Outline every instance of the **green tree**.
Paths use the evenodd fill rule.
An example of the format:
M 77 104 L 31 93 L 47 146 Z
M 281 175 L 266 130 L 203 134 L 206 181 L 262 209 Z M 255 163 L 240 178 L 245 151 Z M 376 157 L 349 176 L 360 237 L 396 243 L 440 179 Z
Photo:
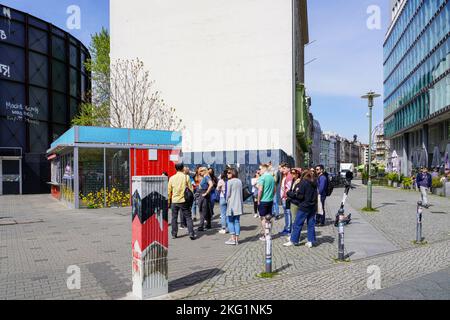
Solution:
M 111 63 L 110 56 L 110 36 L 108 31 L 103 28 L 100 33 L 93 34 L 90 49 L 92 56 L 85 64 L 87 70 L 91 72 L 92 82 L 91 103 L 85 103 L 80 106 L 79 115 L 72 121 L 72 125 L 143 129 L 164 130 L 179 130 L 183 128 L 181 119 L 176 116 L 175 108 L 169 106 L 165 103 L 160 94 L 154 87 L 155 81 L 151 80 L 150 73 L 140 59 L 128 60 L 119 59 Z
M 88 93 L 88 97 L 90 97 L 91 102 L 81 104 L 79 108 L 79 112 L 72 122 L 73 125 L 88 126 L 110 126 L 110 116 L 109 112 L 110 106 L 110 36 L 108 31 L 104 27 L 100 32 L 92 35 L 90 49 L 92 58 L 87 60 L 84 64 L 87 71 L 91 72 L 92 82 L 92 91 Z

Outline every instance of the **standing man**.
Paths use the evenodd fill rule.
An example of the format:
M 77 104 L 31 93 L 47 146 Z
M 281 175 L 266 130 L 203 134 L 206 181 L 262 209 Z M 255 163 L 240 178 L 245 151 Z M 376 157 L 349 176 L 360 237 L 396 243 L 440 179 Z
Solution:
M 417 176 L 416 181 L 416 183 L 419 188 L 421 193 L 422 203 L 424 207 L 428 207 L 428 202 L 427 193 L 431 187 L 432 185 L 432 178 L 431 174 L 428 173 L 428 168 L 422 166 L 421 171 Z
M 185 174 L 184 163 L 180 163 L 175 165 L 177 173 L 169 179 L 168 186 L 168 197 L 172 212 L 172 238 L 175 239 L 177 238 L 178 228 L 178 215 L 180 211 L 181 213 L 182 217 L 181 221 L 186 221 L 186 223 L 191 241 L 196 239 L 193 226 L 191 210 L 192 203 L 188 203 L 185 198 L 185 191 L 187 187 L 193 193 L 193 188 L 189 176 Z
M 318 205 L 317 222 L 318 226 L 324 226 L 326 220 L 325 203 L 327 196 L 329 179 L 328 181 L 328 175 L 325 171 L 323 165 L 319 165 L 317 166 L 316 167 L 316 173 L 318 177 L 318 192 L 319 194 Z
M 269 164 L 264 164 L 260 166 L 260 171 L 261 175 L 259 179 L 257 184 L 258 190 L 258 209 L 261 221 L 262 231 L 262 235 L 260 238 L 261 241 L 265 241 L 265 216 L 273 214 L 274 197 L 276 192 L 274 175 L 269 171 Z

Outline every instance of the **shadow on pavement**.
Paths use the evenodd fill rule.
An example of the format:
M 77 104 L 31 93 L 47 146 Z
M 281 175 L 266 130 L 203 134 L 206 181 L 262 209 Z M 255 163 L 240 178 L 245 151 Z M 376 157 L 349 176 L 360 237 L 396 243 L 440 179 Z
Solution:
M 193 286 L 209 279 L 217 275 L 220 275 L 224 273 L 224 271 L 220 269 L 216 268 L 211 268 L 213 269 L 208 269 L 196 272 L 175 280 L 169 282 L 169 292 L 177 291 L 178 290 Z
M 289 264 L 283 266 L 275 270 L 274 273 L 280 273 L 285 270 L 290 268 L 291 266 L 292 268 L 292 264 L 289 263 Z

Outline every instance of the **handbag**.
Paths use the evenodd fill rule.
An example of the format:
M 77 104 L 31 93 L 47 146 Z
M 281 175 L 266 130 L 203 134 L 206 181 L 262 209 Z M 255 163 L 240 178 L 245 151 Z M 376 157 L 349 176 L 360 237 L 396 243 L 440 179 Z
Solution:
M 249 191 L 249 190 L 248 186 L 244 186 L 246 187 L 243 187 L 243 200 L 244 202 L 253 196 L 253 193 Z
M 190 189 L 188 185 L 188 183 L 186 180 L 186 187 L 184 193 L 185 202 L 189 205 L 192 205 L 194 200 L 194 194 Z

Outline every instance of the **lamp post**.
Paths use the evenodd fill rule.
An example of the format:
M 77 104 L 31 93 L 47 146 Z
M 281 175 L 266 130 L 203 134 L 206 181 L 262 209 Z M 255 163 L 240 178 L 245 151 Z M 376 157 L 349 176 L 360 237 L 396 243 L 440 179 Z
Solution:
M 374 104 L 374 99 L 380 97 L 381 95 L 374 92 L 370 92 L 360 98 L 367 99 L 368 99 L 369 115 L 369 148 L 368 153 L 369 161 L 368 178 L 367 199 L 367 208 L 368 210 L 372 210 L 372 191 L 371 170 L 372 148 L 372 111 Z

